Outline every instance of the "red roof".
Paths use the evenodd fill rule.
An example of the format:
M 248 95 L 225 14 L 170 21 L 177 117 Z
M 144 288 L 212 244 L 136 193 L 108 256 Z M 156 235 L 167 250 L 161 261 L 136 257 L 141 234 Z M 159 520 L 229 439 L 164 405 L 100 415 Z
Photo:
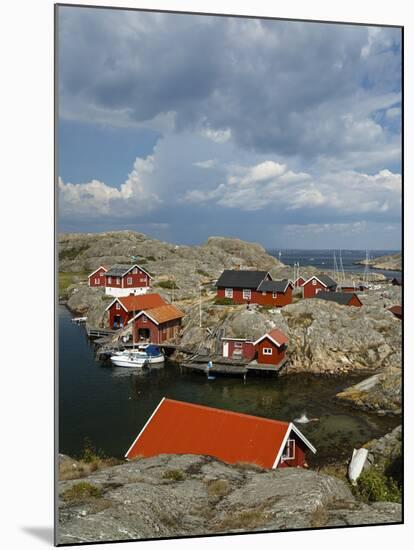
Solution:
M 390 313 L 391 312 L 396 316 L 398 317 L 402 317 L 402 306 L 400 305 L 396 305 L 389 308 Z
M 276 459 L 280 456 L 284 442 L 293 426 L 286 422 L 278 421 L 164 398 L 160 403 L 126 454 L 126 458 L 149 457 L 164 454 L 192 454 L 209 455 L 228 463 L 246 462 L 253 463 L 266 468 L 274 468 Z M 293 428 L 311 449 L 315 451 L 310 444 L 294 426 Z
M 117 298 L 122 304 L 128 312 L 140 311 L 155 308 L 166 305 L 167 303 L 160 295 L 156 293 L 150 294 L 134 295 Z
M 274 342 L 279 347 L 285 344 L 287 344 L 288 340 L 287 336 L 281 331 L 280 330 L 275 328 L 262 336 L 257 340 L 253 344 L 256 345 L 260 342 L 266 338 L 267 338 Z

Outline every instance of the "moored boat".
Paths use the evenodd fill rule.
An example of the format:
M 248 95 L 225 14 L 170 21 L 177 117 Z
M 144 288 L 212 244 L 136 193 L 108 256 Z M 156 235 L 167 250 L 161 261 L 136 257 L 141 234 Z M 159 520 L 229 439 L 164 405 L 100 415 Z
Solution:
M 119 352 L 111 356 L 110 359 L 114 366 L 122 367 L 137 368 L 147 367 L 156 364 L 160 364 L 164 362 L 164 356 L 159 347 L 154 345 L 146 345 L 144 349 L 140 348 L 134 350 Z

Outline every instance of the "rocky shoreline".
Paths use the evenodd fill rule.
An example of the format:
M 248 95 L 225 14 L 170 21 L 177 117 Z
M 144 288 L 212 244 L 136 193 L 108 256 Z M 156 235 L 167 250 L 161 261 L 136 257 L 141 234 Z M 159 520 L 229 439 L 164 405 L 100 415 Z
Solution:
M 402 271 L 402 253 L 397 253 L 399 254 L 381 256 L 374 259 L 368 259 L 370 260 L 363 259 L 353 262 L 354 264 L 359 265 L 368 265 L 375 269 L 379 269 L 387 271 Z
M 400 523 L 402 517 L 401 504 L 393 502 L 364 503 L 354 496 L 348 483 L 331 475 L 299 468 L 288 468 L 265 470 L 248 464 L 229 465 L 210 457 L 194 455 L 162 455 L 157 457 L 142 459 L 97 471 L 79 480 L 59 481 L 59 544 L 202 535 L 299 529 L 317 527 L 331 527 L 385 523 Z

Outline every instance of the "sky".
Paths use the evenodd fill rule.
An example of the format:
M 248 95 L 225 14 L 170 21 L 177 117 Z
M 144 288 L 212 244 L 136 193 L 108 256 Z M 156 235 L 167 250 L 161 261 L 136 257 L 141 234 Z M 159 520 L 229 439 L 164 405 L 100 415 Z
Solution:
M 60 231 L 92 232 L 116 230 L 135 230 L 162 240 L 183 244 L 199 244 L 214 234 L 258 242 L 268 248 L 400 249 L 401 245 L 401 32 L 399 28 L 156 13 L 60 6 L 58 21 L 58 194 Z

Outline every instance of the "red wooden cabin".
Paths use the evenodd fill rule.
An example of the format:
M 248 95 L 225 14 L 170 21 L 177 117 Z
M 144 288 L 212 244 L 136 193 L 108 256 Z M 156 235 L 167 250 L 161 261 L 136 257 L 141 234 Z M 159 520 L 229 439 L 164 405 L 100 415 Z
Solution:
M 292 297 L 293 283 L 287 280 L 273 281 L 269 273 L 265 271 L 241 270 L 224 270 L 220 277 L 216 283 L 217 291 L 217 298 L 228 298 L 235 304 L 256 304 L 277 307 L 282 307 L 288 304 L 292 303 Z
M 134 295 L 116 298 L 112 301 L 106 309 L 109 315 L 109 327 L 114 329 L 124 327 L 128 322 L 133 317 L 138 313 L 145 310 L 162 306 L 168 304 L 159 294 L 153 293 L 152 294 Z
M 222 354 L 224 358 L 242 359 L 253 360 L 256 354 L 256 349 L 254 344 L 251 340 L 240 338 L 222 337 L 223 349 Z
M 259 417 L 163 398 L 124 456 L 129 460 L 139 457 L 149 457 L 165 454 L 194 454 L 211 456 L 230 464 L 235 464 L 241 462 L 255 464 L 261 467 L 271 469 L 283 467 L 306 467 L 306 454 L 310 451 L 316 454 L 316 450 L 312 445 L 293 423 L 285 422 Z
M 165 341 L 177 337 L 181 329 L 181 322 L 184 314 L 173 305 L 168 304 L 162 306 L 142 311 L 128 322 L 133 323 L 133 341 L 137 343 L 144 341 L 148 341 L 155 344 L 160 344 Z
M 285 354 L 286 352 L 288 339 L 286 335 L 278 329 L 273 329 L 273 330 L 265 334 L 255 341 L 254 345 L 257 351 L 257 363 L 278 366 L 285 358 Z
M 305 279 L 303 276 L 300 276 L 296 278 L 296 279 L 293 283 L 295 288 L 300 287 L 302 287 L 306 280 Z
M 137 264 L 130 265 L 116 264 L 109 269 L 105 274 L 105 290 L 106 294 L 117 297 L 122 296 L 127 296 L 131 294 L 143 294 L 147 292 L 150 286 L 151 276 L 150 274 Z
M 303 292 L 303 298 L 309 298 L 313 297 L 317 294 L 322 291 L 328 292 L 331 291 L 335 291 L 337 287 L 337 283 L 333 279 L 327 275 L 320 274 L 320 275 L 311 277 L 304 282 L 302 286 Z
M 105 274 L 108 270 L 109 269 L 105 266 L 99 266 L 99 268 L 95 270 L 95 271 L 88 275 L 88 286 L 93 287 L 105 287 Z

